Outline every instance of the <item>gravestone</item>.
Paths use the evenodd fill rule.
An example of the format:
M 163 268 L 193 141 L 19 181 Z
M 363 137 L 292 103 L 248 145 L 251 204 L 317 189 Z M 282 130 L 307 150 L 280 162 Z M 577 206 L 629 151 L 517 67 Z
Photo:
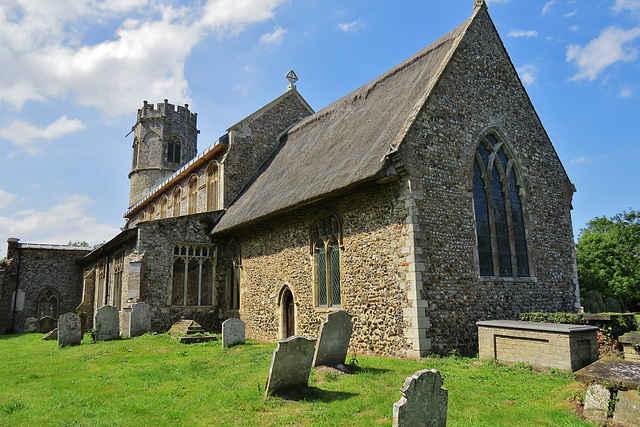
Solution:
M 345 362 L 351 335 L 353 330 L 352 315 L 343 310 L 339 310 L 327 315 L 327 320 L 323 322 L 320 328 L 319 337 L 313 361 L 313 366 L 335 366 L 346 363 Z
M 609 406 L 612 392 L 607 388 L 597 383 L 593 383 L 588 386 L 585 394 L 583 416 L 593 422 L 602 423 L 606 422 L 608 416 Z
M 38 320 L 38 332 L 41 333 L 47 333 L 54 329 L 56 327 L 55 324 L 55 320 L 53 317 L 49 316 L 44 316 Z
M 265 392 L 265 396 L 281 393 L 291 389 L 299 388 L 307 386 L 312 364 L 315 346 L 315 339 L 298 336 L 294 336 L 283 340 L 279 340 L 276 348 L 273 354 L 267 383 Z
M 619 301 L 613 297 L 609 297 L 604 300 L 604 310 L 605 312 L 616 313 L 621 313 L 623 310 L 621 305 Z
M 241 319 L 235 318 L 230 318 L 223 322 L 222 327 L 222 348 L 228 348 L 234 345 L 239 344 L 245 344 L 245 323 Z
M 446 426 L 448 399 L 448 390 L 442 387 L 443 383 L 443 378 L 437 370 L 433 369 L 429 370 L 423 369 L 406 378 L 403 387 L 399 390 L 403 393 L 399 401 L 395 402 L 393 406 L 393 426 L 405 427 L 420 426 Z
M 97 310 L 94 325 L 94 329 L 92 336 L 94 341 L 111 340 L 119 338 L 119 311 L 117 307 L 111 306 L 103 306 Z
M 583 301 L 584 311 L 587 313 L 597 313 L 604 312 L 605 308 L 603 299 L 602 295 L 599 291 L 595 290 L 587 291 L 583 296 Z
M 120 335 L 122 337 L 133 337 L 141 335 L 150 331 L 151 329 L 151 309 L 149 305 L 143 302 L 139 302 L 128 307 L 123 308 L 120 313 L 120 328 L 121 326 Z
M 169 335 L 173 337 L 192 335 L 198 333 L 204 333 L 204 330 L 200 324 L 193 320 L 183 319 L 173 324 L 169 331 Z
M 38 332 L 38 321 L 39 320 L 34 317 L 30 317 L 25 320 L 25 324 L 24 331 L 26 333 L 33 333 Z
M 54 329 L 45 335 L 42 339 L 43 340 L 57 340 L 58 338 L 58 328 L 54 328 Z
M 616 423 L 627 426 L 640 426 L 640 392 L 636 390 L 621 391 L 618 392 L 613 421 Z
M 61 347 L 71 345 L 78 345 L 81 343 L 82 339 L 81 320 L 79 315 L 75 313 L 67 313 L 60 316 L 58 323 L 58 346 Z

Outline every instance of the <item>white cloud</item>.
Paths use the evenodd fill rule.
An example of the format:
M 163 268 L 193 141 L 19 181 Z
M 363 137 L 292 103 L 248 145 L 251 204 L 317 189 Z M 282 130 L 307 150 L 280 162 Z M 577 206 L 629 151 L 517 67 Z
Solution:
M 619 61 L 628 62 L 635 60 L 638 55 L 638 49 L 634 47 L 624 47 L 625 44 L 639 37 L 640 37 L 640 28 L 636 28 L 626 31 L 622 29 L 614 27 L 609 27 L 601 32 L 599 37 L 590 41 L 586 46 L 582 47 L 575 45 L 569 45 L 567 49 L 567 62 L 572 61 L 578 66 L 579 70 L 571 79 L 576 80 L 586 79 L 592 81 L 605 69 L 609 66 Z
M 15 200 L 16 196 L 2 189 L 0 189 L 0 211 L 8 206 Z
M 545 15 L 551 8 L 554 4 L 558 4 L 556 0 L 551 0 L 544 5 L 542 11 L 542 15 Z
M 189 102 L 187 82 L 184 75 L 184 63 L 194 46 L 211 34 L 227 37 L 239 33 L 247 24 L 264 21 L 273 17 L 274 9 L 286 0 L 209 0 L 203 5 L 196 3 L 189 7 L 178 8 L 145 0 L 29 0 L 4 0 L 4 4 L 0 8 L 0 100 L 19 110 L 28 101 L 43 102 L 53 97 L 74 96 L 76 101 L 84 105 L 95 107 L 108 116 L 116 116 L 130 113 L 142 99 L 170 99 L 177 104 Z M 122 19 L 124 13 L 129 14 L 110 39 L 94 44 L 84 44 L 81 39 L 89 29 L 100 26 L 105 22 Z
M 15 146 L 23 149 L 33 155 L 39 153 L 41 149 L 34 144 L 40 140 L 49 141 L 60 138 L 66 135 L 85 129 L 86 127 L 79 119 L 70 119 L 64 115 L 56 121 L 44 128 L 40 128 L 28 122 L 18 120 L 13 122 L 5 128 L 0 129 L 0 137 L 10 142 Z
M 356 32 L 359 30 L 364 28 L 365 26 L 361 19 L 356 20 L 350 23 L 342 23 L 338 24 L 338 27 L 341 31 L 346 32 Z
M 585 157 L 586 156 L 580 156 L 580 157 L 572 159 L 570 161 L 571 164 L 580 163 L 587 163 L 593 161 L 593 159 Z
M 616 0 L 614 5 L 612 8 L 615 12 L 619 13 L 627 10 L 635 14 L 640 15 L 640 0 Z
M 537 31 L 533 30 L 518 30 L 514 29 L 509 32 L 508 36 L 516 38 L 523 37 L 529 38 L 533 37 L 537 37 L 538 35 Z
M 273 32 L 265 34 L 260 37 L 260 43 L 267 44 L 278 44 L 282 43 L 287 32 L 287 30 L 279 26 L 276 26 Z
M 578 9 L 577 9 L 572 12 L 564 14 L 563 17 L 567 18 L 575 16 L 578 12 Z
M 80 241 L 85 240 L 92 244 L 98 243 L 109 239 L 120 232 L 119 228 L 98 223 L 96 217 L 90 216 L 86 211 L 88 207 L 94 203 L 87 195 L 73 195 L 65 198 L 63 202 L 44 211 L 40 211 L 33 209 L 20 211 L 9 217 L 0 216 L 0 236 L 4 236 L 4 241 L 9 237 L 18 237 L 24 242 L 55 243 L 65 244 L 69 241 Z
M 633 89 L 629 88 L 624 88 L 619 92 L 619 96 L 623 98 L 627 98 L 633 96 L 634 92 Z
M 577 25 L 572 25 L 569 27 L 569 31 L 576 32 L 579 30 L 579 26 Z
M 537 68 L 533 64 L 528 64 L 516 69 L 520 77 L 525 84 L 530 85 L 536 81 L 538 72 Z

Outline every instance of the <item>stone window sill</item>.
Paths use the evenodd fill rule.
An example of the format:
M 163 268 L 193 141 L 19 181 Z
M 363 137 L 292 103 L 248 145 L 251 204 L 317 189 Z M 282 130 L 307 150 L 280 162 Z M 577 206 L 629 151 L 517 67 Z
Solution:
M 537 277 L 510 277 L 488 276 L 481 276 L 477 279 L 481 282 L 493 282 L 514 283 L 537 283 Z

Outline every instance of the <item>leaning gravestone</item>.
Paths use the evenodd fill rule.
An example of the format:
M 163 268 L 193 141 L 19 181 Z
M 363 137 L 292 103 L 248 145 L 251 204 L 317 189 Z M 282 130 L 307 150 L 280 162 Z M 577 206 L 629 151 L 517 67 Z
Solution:
M 130 318 L 130 330 L 129 328 L 130 336 L 133 337 L 143 335 L 151 330 L 151 307 L 147 304 L 143 302 L 140 302 L 133 305 L 131 309 Z
M 61 347 L 71 345 L 78 345 L 81 343 L 82 339 L 81 320 L 79 315 L 75 313 L 67 313 L 60 316 L 58 323 L 58 346 Z
M 448 390 L 442 387 L 443 383 L 443 379 L 439 372 L 435 369 L 429 370 L 421 370 L 406 378 L 403 387 L 399 390 L 403 393 L 399 401 L 395 402 L 393 406 L 393 426 L 403 427 L 424 426 L 446 426 L 448 399 Z
M 34 317 L 30 317 L 25 320 L 25 324 L 24 331 L 26 333 L 33 333 L 38 332 L 38 320 Z
M 54 329 L 56 327 L 55 324 L 55 320 L 53 317 L 49 316 L 44 316 L 38 320 L 38 332 L 43 333 L 47 333 Z
M 335 366 L 346 363 L 345 362 L 351 335 L 353 330 L 352 315 L 343 310 L 340 310 L 327 315 L 327 321 L 323 322 L 320 328 L 319 337 L 313 361 L 313 366 Z
M 235 318 L 230 318 L 223 322 L 222 327 L 222 348 L 228 348 L 234 345 L 239 344 L 245 344 L 245 323 L 241 319 Z
M 95 319 L 94 330 L 92 336 L 95 341 L 110 340 L 117 339 L 119 336 L 119 311 L 117 307 L 111 306 L 104 306 L 97 310 Z
M 289 389 L 293 389 L 307 386 L 313 359 L 315 344 L 315 339 L 298 336 L 294 336 L 283 340 L 279 340 L 276 348 L 273 354 L 267 383 L 265 392 L 265 396 L 283 392 Z
M 57 340 L 58 338 L 58 328 L 54 328 L 54 329 L 45 335 L 42 339 L 43 340 Z

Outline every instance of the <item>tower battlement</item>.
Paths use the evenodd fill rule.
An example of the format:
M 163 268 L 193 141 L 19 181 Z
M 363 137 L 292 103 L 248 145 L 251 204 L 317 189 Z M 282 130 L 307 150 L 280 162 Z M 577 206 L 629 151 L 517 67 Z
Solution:
M 177 106 L 177 111 L 175 105 L 169 103 L 166 98 L 163 103 L 158 103 L 156 108 L 154 108 L 154 104 L 149 104 L 146 100 L 144 103 L 143 108 L 138 109 L 137 120 L 141 121 L 145 119 L 155 119 L 164 117 L 175 120 L 187 122 L 195 127 L 197 120 L 197 113 L 191 113 L 188 108 L 188 103 L 183 106 Z

